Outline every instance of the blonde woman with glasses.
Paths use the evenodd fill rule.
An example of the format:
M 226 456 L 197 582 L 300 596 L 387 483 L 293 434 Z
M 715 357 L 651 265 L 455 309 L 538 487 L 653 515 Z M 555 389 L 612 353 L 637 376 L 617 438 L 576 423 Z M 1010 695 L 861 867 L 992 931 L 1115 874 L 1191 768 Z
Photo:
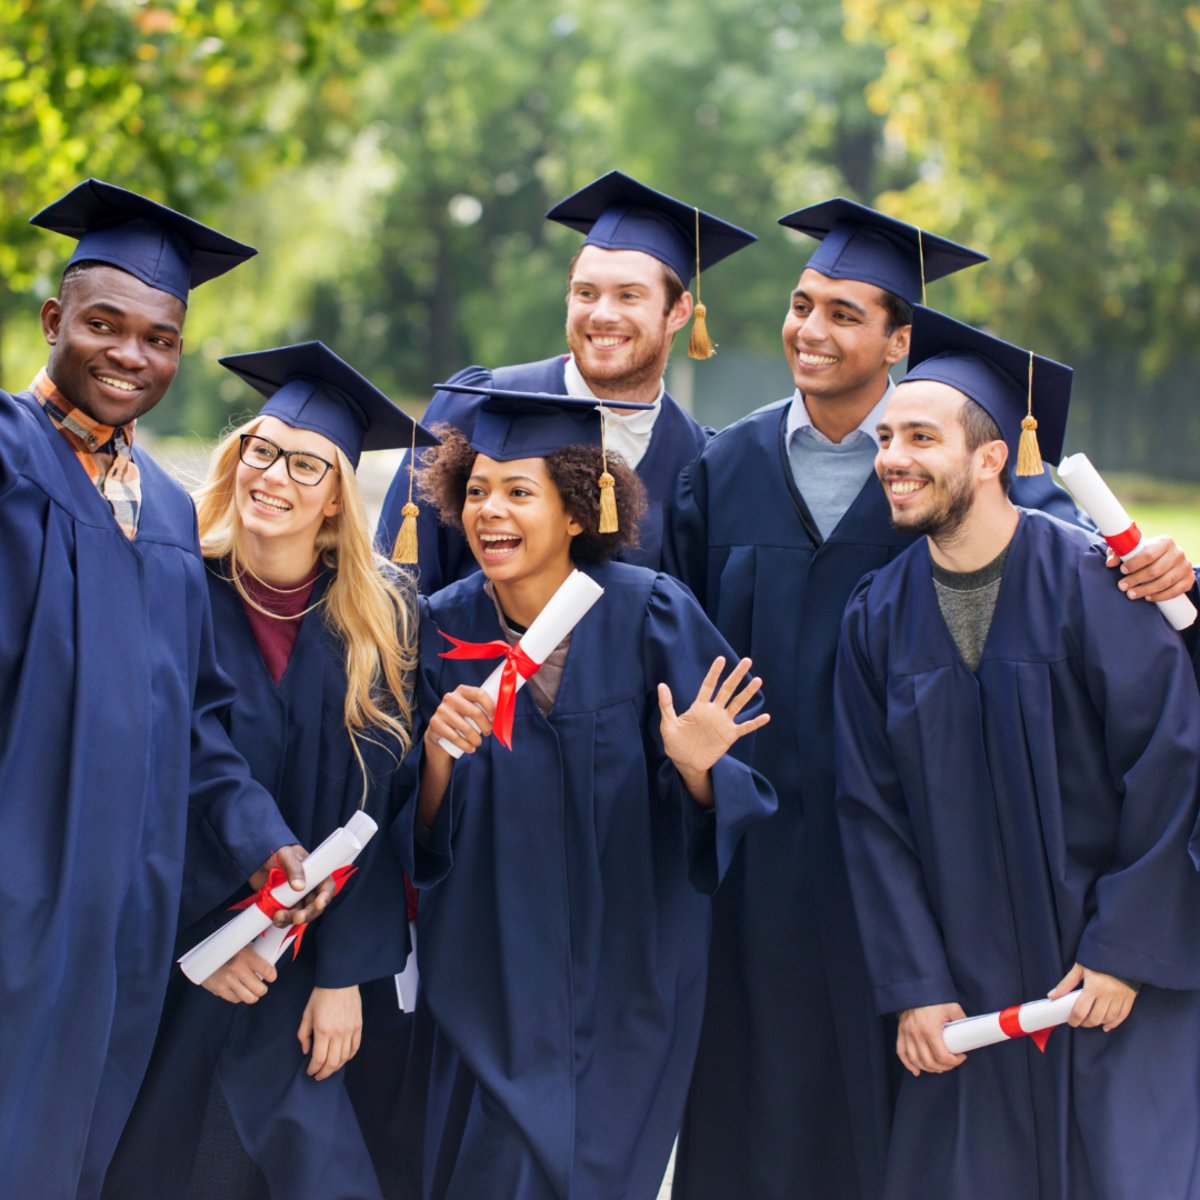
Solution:
M 411 582 L 374 553 L 354 472 L 362 449 L 432 445 L 436 440 L 320 342 L 225 358 L 221 362 L 269 398 L 261 412 L 222 440 L 196 498 L 202 547 L 208 566 L 219 663 L 237 683 L 239 697 L 225 717 L 232 739 L 298 835 L 315 845 L 362 806 L 386 829 L 393 769 L 411 746 L 411 677 L 416 661 Z M 359 857 L 359 868 L 293 957 L 290 950 L 276 968 L 246 948 L 198 989 L 176 972 L 146 1079 L 107 1179 L 106 1197 L 287 1195 L 290 1200 L 380 1200 L 381 1193 L 339 1071 L 358 1051 L 363 1026 L 359 984 L 400 971 L 408 951 L 402 874 L 383 833 Z M 190 829 L 179 943 L 184 950 L 228 918 L 226 909 L 245 894 L 209 831 L 196 824 Z

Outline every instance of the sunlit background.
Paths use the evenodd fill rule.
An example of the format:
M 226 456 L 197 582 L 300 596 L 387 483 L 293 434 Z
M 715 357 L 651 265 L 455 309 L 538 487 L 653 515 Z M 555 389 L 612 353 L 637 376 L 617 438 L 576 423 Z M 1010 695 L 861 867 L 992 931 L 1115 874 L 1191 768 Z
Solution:
M 143 191 L 261 248 L 255 261 L 193 293 L 184 364 L 174 390 L 144 424 L 158 435 L 210 437 L 255 398 L 214 363 L 217 356 L 319 336 L 401 402 L 420 406 L 432 382 L 473 361 L 490 365 L 543 357 L 561 348 L 566 265 L 580 238 L 541 217 L 556 200 L 614 166 L 758 233 L 760 244 L 707 272 L 700 282 L 719 356 L 695 365 L 678 349 L 668 378 L 674 394 L 715 427 L 791 390 L 778 339 L 787 300 L 812 243 L 775 225 L 778 215 L 844 193 L 990 253 L 991 263 L 930 287 L 929 303 L 1077 367 L 1068 449 L 1086 449 L 1105 471 L 1136 473 L 1137 500 L 1171 505 L 1170 520 L 1186 519 L 1192 489 L 1157 491 L 1158 480 L 1200 481 L 1200 243 L 1195 235 L 1200 165 L 1200 6 L 1176 0 L 851 0 L 347 0 L 0 0 L 0 380 L 22 388 L 45 358 L 35 316 L 71 249 L 64 239 L 26 226 L 27 216 L 89 174 Z

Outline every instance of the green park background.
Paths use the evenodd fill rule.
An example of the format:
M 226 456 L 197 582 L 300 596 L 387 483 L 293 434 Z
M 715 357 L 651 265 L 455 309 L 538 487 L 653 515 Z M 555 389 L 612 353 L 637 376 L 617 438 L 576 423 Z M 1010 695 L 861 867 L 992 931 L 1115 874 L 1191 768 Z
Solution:
M 930 286 L 929 303 L 1076 367 L 1068 445 L 1120 477 L 1142 526 L 1169 528 L 1200 558 L 1200 520 L 1192 514 L 1200 480 L 1200 238 L 1200 4 L 1168 0 L 552 0 L 0 0 L 0 383 L 23 388 L 44 359 L 36 309 L 55 288 L 70 246 L 26 224 L 29 215 L 88 175 L 144 191 L 260 247 L 253 262 L 193 294 L 184 362 L 172 393 L 145 423 L 156 435 L 210 438 L 254 399 L 214 361 L 220 355 L 320 337 L 400 401 L 419 407 L 433 382 L 472 361 L 491 365 L 542 357 L 561 348 L 566 266 L 579 237 L 541 218 L 554 201 L 614 166 L 751 230 L 762 240 L 701 278 L 718 358 L 693 365 L 677 347 L 667 382 L 701 419 L 719 427 L 791 390 L 778 339 L 787 300 L 812 243 L 775 225 L 778 215 L 841 193 L 990 253 L 990 264 Z

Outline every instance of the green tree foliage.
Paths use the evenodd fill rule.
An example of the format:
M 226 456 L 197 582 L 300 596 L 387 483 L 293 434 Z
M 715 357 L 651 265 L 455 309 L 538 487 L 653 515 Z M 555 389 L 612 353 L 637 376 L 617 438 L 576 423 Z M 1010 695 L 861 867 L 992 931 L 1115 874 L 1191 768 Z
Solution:
M 787 297 L 811 244 L 773 225 L 773 217 L 846 188 L 858 193 L 903 180 L 875 154 L 882 122 L 867 109 L 862 89 L 883 65 L 879 53 L 846 46 L 840 1 L 660 0 L 651 6 L 622 0 L 525 0 L 520 4 L 494 4 L 447 35 L 433 28 L 416 29 L 391 56 L 375 61 L 357 81 L 358 143 L 368 140 L 390 178 L 377 177 L 375 237 L 344 249 L 354 267 L 316 280 L 307 331 L 329 337 L 384 386 L 414 395 L 467 362 L 497 363 L 545 356 L 561 347 L 566 269 L 580 236 L 542 219 L 546 209 L 569 192 L 614 166 L 752 230 L 764 243 L 721 264 L 700 282 L 714 334 L 720 344 L 775 354 Z
M 341 82 L 361 69 L 365 53 L 408 31 L 417 17 L 442 25 L 474 6 L 467 0 L 0 0 L 0 251 L 0 330 L 18 295 L 45 281 L 62 261 L 61 246 L 27 225 L 27 216 L 89 174 L 145 191 L 170 204 L 207 214 L 214 203 L 319 150 L 332 122 L 351 114 L 336 111 Z M 320 123 L 303 119 L 316 109 L 326 116 Z
M 886 50 L 886 67 L 866 91 L 872 109 L 886 120 L 887 144 L 916 163 L 919 177 L 910 187 L 878 197 L 886 209 L 989 251 L 994 262 L 953 282 L 961 311 L 969 318 L 989 320 L 1005 335 L 1067 358 L 1105 346 L 1136 356 L 1143 379 L 1159 376 L 1183 352 L 1193 355 L 1200 329 L 1200 245 L 1195 236 L 1200 178 L 1200 5 L 1180 0 L 1135 4 L 1127 0 L 987 0 L 843 0 L 850 39 Z

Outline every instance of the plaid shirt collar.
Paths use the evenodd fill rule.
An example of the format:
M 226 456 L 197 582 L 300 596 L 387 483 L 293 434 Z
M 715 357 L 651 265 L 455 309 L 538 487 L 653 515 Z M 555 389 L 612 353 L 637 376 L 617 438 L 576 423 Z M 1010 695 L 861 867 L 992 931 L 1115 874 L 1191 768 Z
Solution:
M 50 379 L 47 370 L 43 368 L 30 386 L 30 391 L 64 439 L 110 509 L 121 531 L 131 541 L 136 538 L 142 502 L 140 472 L 131 455 L 133 422 L 115 428 L 98 422 L 71 404 Z
M 132 447 L 135 421 L 122 426 L 114 427 L 98 422 L 76 407 L 61 393 L 49 376 L 47 369 L 42 368 L 30 386 L 30 391 L 54 424 L 77 452 L 93 453 L 107 447 L 116 438 L 120 438 L 128 449 Z

